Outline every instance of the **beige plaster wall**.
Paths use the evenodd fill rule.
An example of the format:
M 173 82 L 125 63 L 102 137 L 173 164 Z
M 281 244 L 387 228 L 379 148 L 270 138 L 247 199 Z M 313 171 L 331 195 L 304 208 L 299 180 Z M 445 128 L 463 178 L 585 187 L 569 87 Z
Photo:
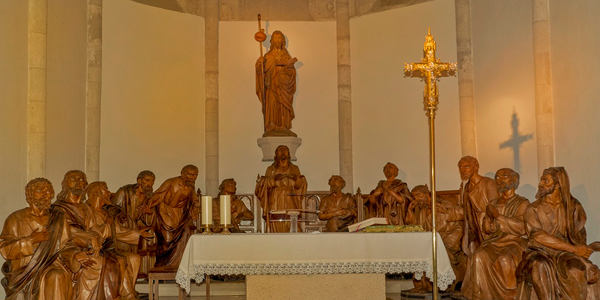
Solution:
M 87 47 L 86 43 L 87 27 L 87 1 L 77 1 L 73 2 L 61 1 L 48 1 L 47 62 L 47 140 L 46 167 L 46 177 L 52 182 L 57 193 L 61 190 L 61 182 L 66 172 L 73 169 L 85 170 L 85 124 Z
M 329 190 L 328 179 L 332 174 L 339 174 L 337 108 L 337 59 L 335 22 L 296 22 L 266 21 L 268 38 L 265 44 L 268 48 L 271 33 L 276 30 L 282 31 L 287 38 L 288 51 L 292 57 L 297 57 L 297 90 L 294 100 L 294 108 L 296 116 L 292 123 L 292 129 L 303 141 L 296 154 L 298 159 L 296 163 L 307 178 L 309 190 Z M 219 68 L 220 76 L 219 82 L 220 180 L 232 177 L 236 179 L 239 193 L 253 193 L 257 174 L 263 175 L 270 162 L 262 162 L 262 151 L 257 145 L 257 138 L 263 137 L 263 118 L 260 104 L 255 91 L 255 76 L 254 65 L 256 60 L 260 55 L 259 44 L 252 38 L 258 29 L 256 22 L 220 22 Z
M 11 213 L 26 206 L 24 191 L 24 187 L 27 182 L 27 167 L 26 156 L 27 144 L 26 140 L 27 112 L 27 53 L 28 5 L 27 1 L 17 0 L 0 1 L 0 54 L 0 115 L 0 191 L 0 202 L 2 206 L 0 213 L 0 223 L 3 224 L 6 217 Z M 0 287 L 0 299 L 5 297 L 5 290 Z M 4 264 L 4 259 L 0 256 L 0 264 Z
M 200 174 L 204 173 L 204 20 L 199 17 L 156 8 L 129 1 L 115 0 L 103 0 L 103 69 L 100 162 L 100 179 L 107 181 L 110 191 L 116 191 L 120 186 L 134 182 L 138 173 L 146 168 L 156 173 L 155 189 L 167 178 L 178 176 L 182 167 L 187 164 L 196 164 L 200 169 Z M 200 175 L 196 187 L 204 189 L 204 178 Z
M 429 133 L 428 120 L 423 109 L 423 93 L 424 83 L 417 78 L 404 78 L 404 63 L 420 62 L 423 55 L 423 46 L 429 25 L 437 45 L 437 56 L 444 62 L 456 62 L 456 50 L 454 0 L 440 0 L 351 19 L 353 128 L 355 187 L 360 187 L 363 193 L 369 193 L 383 177 L 382 168 L 388 161 L 396 164 L 400 169 L 399 178 L 407 182 L 411 188 L 416 185 L 429 183 Z M 460 181 L 456 165 L 460 155 L 460 138 L 457 77 L 442 78 L 439 84 L 440 103 L 436 119 L 436 162 L 438 190 L 457 189 Z
M 598 67 L 600 63 L 600 21 L 597 17 L 600 13 L 600 2 L 591 0 L 577 0 L 566 3 L 559 1 L 550 1 L 550 7 L 552 58 L 553 65 L 552 72 L 555 119 L 556 154 L 556 165 L 565 167 L 570 176 L 572 195 L 581 201 L 586 211 L 588 220 L 587 224 L 588 242 L 600 240 L 600 203 L 597 198 L 600 193 L 600 150 L 600 121 L 597 116 L 600 109 L 599 97 L 600 93 L 600 71 Z M 600 263 L 600 256 L 596 252 L 591 258 L 596 264 Z
M 516 169 L 512 148 L 501 149 L 500 145 L 511 138 L 512 133 L 511 120 L 515 112 L 519 121 L 518 131 L 521 135 L 533 134 L 533 138 L 524 142 L 520 148 L 520 167 L 521 183 L 517 192 L 531 200 L 535 194 L 538 180 L 537 163 L 534 85 L 532 30 L 532 1 L 511 0 L 507 1 L 496 1 L 476 0 L 472 2 L 472 32 L 474 75 L 474 88 L 478 157 L 480 165 L 480 173 L 493 177 L 498 169 L 506 167 Z

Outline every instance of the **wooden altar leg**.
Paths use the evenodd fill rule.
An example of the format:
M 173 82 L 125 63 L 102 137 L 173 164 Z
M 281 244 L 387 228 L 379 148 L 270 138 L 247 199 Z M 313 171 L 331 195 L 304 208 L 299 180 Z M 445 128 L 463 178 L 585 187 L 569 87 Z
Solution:
M 182 287 L 178 286 L 179 295 L 178 299 L 180 300 L 184 300 L 183 299 L 187 298 L 187 295 L 185 291 Z
M 206 296 L 209 297 L 210 295 L 210 275 L 206 275 L 205 277 L 206 285 Z

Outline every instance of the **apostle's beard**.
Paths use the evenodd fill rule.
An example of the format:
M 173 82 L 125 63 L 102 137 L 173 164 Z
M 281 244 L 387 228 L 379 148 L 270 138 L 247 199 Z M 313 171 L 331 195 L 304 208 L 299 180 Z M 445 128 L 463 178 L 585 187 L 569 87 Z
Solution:
M 51 205 L 51 201 L 44 199 L 46 198 L 35 199 L 36 198 L 32 199 L 32 205 L 36 207 L 37 209 L 42 210 L 49 210 Z
M 498 186 L 498 191 L 499 193 L 503 193 L 510 190 L 514 188 L 516 189 L 517 188 L 513 186 L 515 185 L 511 183 L 507 183 L 501 182 L 503 183 L 498 183 L 497 188 Z
M 556 187 L 554 184 L 552 187 L 548 188 L 542 187 L 544 186 L 539 186 L 535 197 L 537 198 L 535 199 L 541 199 L 548 195 L 552 194 L 555 191 Z
M 471 177 L 472 174 L 468 173 L 461 173 L 461 180 L 464 181 L 468 181 Z
M 153 194 L 153 190 L 152 187 L 148 187 L 146 188 L 142 188 L 142 191 L 145 197 L 148 199 L 152 198 Z
M 342 189 L 341 187 L 335 186 L 331 186 L 330 188 L 330 192 L 333 193 L 340 193 Z
M 195 183 L 195 181 L 189 180 L 185 180 L 185 186 L 192 187 L 194 187 Z
M 70 193 L 74 195 L 79 196 L 83 195 L 85 193 L 85 189 L 80 189 L 74 188 L 70 190 Z

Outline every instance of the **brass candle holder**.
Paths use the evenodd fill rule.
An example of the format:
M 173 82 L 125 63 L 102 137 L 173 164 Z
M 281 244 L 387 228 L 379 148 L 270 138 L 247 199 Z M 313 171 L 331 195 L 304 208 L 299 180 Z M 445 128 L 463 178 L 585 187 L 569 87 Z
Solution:
M 201 226 L 202 230 L 201 234 L 204 235 L 210 235 L 214 234 L 212 230 L 211 229 L 212 226 L 208 224 L 204 224 L 202 225 Z
M 225 235 L 230 235 L 231 233 L 229 229 L 232 226 L 229 224 L 223 224 L 223 229 L 220 234 Z

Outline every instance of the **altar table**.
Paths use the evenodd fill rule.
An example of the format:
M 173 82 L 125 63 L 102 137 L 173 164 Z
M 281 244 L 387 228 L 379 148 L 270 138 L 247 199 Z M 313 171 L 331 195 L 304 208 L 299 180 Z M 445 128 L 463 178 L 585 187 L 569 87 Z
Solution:
M 403 233 L 252 233 L 225 235 L 206 235 L 196 234 L 191 237 L 184 252 L 176 277 L 177 283 L 188 292 L 190 291 L 190 280 L 194 279 L 197 283 L 201 283 L 207 275 L 302 275 L 325 274 L 365 274 L 414 273 L 419 278 L 424 271 L 427 277 L 432 278 L 432 259 L 431 232 L 411 232 Z M 438 234 L 437 254 L 438 284 L 441 290 L 447 288 L 453 281 L 455 277 L 442 241 Z

